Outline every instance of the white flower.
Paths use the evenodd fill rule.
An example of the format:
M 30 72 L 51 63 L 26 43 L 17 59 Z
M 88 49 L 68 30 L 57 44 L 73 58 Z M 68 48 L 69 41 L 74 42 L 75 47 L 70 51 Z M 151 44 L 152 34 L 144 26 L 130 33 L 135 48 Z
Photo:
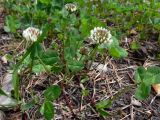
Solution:
M 89 38 L 91 39 L 93 44 L 99 43 L 98 44 L 104 43 L 108 43 L 108 44 L 112 43 L 113 39 L 112 41 L 112 36 L 109 30 L 106 29 L 101 27 L 95 27 L 92 31 L 91 29 L 91 33 L 89 34 L 91 34 Z
M 23 35 L 24 38 L 28 41 L 34 41 L 32 42 L 37 41 L 38 37 L 42 34 L 42 31 L 38 29 L 33 27 L 30 27 L 24 30 L 22 35 Z
M 65 5 L 65 9 L 69 11 L 73 12 L 77 10 L 77 6 L 76 5 L 72 3 L 69 3 Z

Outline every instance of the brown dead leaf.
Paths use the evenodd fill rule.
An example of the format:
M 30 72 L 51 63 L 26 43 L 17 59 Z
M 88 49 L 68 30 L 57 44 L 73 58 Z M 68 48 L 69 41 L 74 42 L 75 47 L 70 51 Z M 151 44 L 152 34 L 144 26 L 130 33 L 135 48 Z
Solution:
M 130 34 L 135 35 L 137 35 L 137 31 L 134 29 L 133 28 L 130 32 Z
M 155 90 L 158 95 L 160 95 L 160 84 L 155 84 L 153 85 L 152 86 L 154 90 Z

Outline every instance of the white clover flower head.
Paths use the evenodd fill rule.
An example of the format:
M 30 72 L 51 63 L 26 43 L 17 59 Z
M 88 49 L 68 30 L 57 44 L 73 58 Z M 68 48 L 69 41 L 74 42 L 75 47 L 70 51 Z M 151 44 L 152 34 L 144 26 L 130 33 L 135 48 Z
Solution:
M 37 41 L 38 37 L 42 34 L 42 31 L 36 28 L 32 27 L 28 27 L 28 28 L 24 30 L 22 34 L 24 38 L 28 41 L 33 41 L 33 42 Z
M 74 12 L 77 10 L 77 6 L 76 5 L 72 3 L 69 3 L 65 5 L 65 9 L 69 11 Z
M 109 30 L 106 29 L 101 27 L 95 27 L 92 31 L 91 29 L 91 33 L 89 34 L 91 34 L 89 38 L 91 39 L 94 44 L 98 43 L 99 44 L 104 43 L 108 43 L 108 44 L 112 43 L 113 39 L 112 41 L 112 36 Z

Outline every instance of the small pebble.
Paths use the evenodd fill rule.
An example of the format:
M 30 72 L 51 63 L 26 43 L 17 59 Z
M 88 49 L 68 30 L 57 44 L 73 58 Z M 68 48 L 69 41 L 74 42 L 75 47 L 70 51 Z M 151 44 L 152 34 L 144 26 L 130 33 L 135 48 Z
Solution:
M 140 107 L 142 106 L 141 102 L 140 102 L 134 98 L 132 98 L 131 103 L 132 105 Z
M 4 64 L 7 64 L 8 62 L 5 54 L 1 59 Z

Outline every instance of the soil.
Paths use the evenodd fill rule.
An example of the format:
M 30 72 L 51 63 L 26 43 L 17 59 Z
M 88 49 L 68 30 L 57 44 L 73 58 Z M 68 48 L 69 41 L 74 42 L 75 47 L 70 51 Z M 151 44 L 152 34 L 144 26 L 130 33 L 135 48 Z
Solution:
M 141 49 L 133 52 L 130 48 L 130 44 L 134 39 L 136 35 L 129 38 L 128 37 L 128 41 L 124 40 L 121 41 L 124 48 L 126 48 L 129 54 L 128 57 L 122 60 L 116 60 L 110 57 L 106 59 L 107 68 L 107 72 L 99 71 L 95 69 L 87 73 L 89 80 L 82 85 L 80 82 L 80 75 L 78 75 L 69 83 L 60 84 L 63 89 L 61 97 L 54 104 L 56 109 L 55 120 L 110 120 L 110 119 L 115 120 L 160 120 L 160 97 L 156 96 L 155 98 L 156 94 L 153 89 L 151 93 L 147 100 L 141 101 L 135 100 L 134 95 L 136 87 L 134 80 L 134 72 L 138 66 L 153 66 L 155 65 L 160 66 L 160 62 L 155 59 L 156 53 L 160 52 L 160 48 L 155 40 L 141 41 Z M 22 97 L 25 102 L 29 102 L 36 97 L 40 96 L 40 103 L 42 103 L 44 99 L 43 96 L 43 91 L 49 85 L 57 83 L 61 83 L 61 79 L 64 75 L 55 76 L 57 75 L 44 73 L 37 75 L 31 75 L 26 72 L 21 77 L 21 91 Z M 3 28 L 4 24 L 4 14 L 0 13 L 0 58 L 7 54 L 16 55 L 15 48 L 17 48 L 20 43 L 14 40 L 10 34 L 4 32 Z M 39 111 L 40 105 L 35 105 L 35 106 L 24 112 L 20 111 L 20 105 L 15 108 L 4 111 L 6 115 L 6 120 L 21 120 L 19 119 L 28 120 L 43 120 L 43 118 Z M 97 112 L 94 106 L 97 101 L 109 99 L 114 97 L 116 98 L 113 102 L 112 107 L 106 110 L 110 113 L 110 116 L 106 118 L 101 117 Z M 9 63 L 5 64 L 3 63 L 2 59 L 0 61 L 0 76 L 1 80 L 10 68 Z M 82 98 L 82 88 L 84 87 L 90 91 L 88 96 Z M 18 53 L 19 48 L 16 52 Z

